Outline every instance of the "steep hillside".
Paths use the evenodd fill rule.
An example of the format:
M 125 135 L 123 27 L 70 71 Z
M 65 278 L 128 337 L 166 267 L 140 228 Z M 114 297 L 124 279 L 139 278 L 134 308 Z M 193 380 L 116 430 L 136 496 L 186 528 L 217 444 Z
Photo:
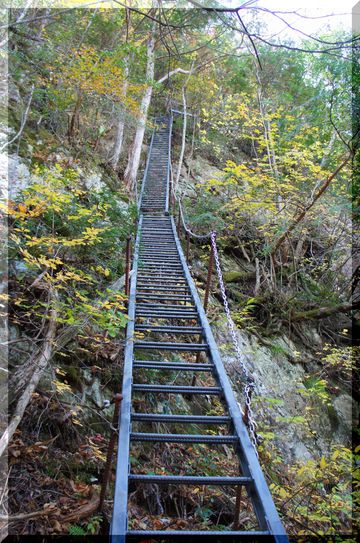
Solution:
M 172 115 L 171 207 L 192 272 L 202 298 L 206 287 L 210 249 L 209 239 L 186 236 L 180 215 L 192 232 L 200 236 L 215 230 L 228 301 L 242 355 L 237 356 L 227 322 L 216 265 L 212 267 L 208 316 L 241 409 L 246 412 L 242 363 L 255 379 L 251 407 L 260 461 L 289 535 L 353 541 L 353 505 L 358 500 L 351 486 L 353 457 L 352 446 L 358 414 L 357 346 L 352 344 L 352 324 L 358 322 L 358 263 L 357 232 L 352 226 L 351 165 L 356 165 L 358 131 L 350 131 L 350 104 L 357 108 L 357 97 L 351 94 L 349 53 L 358 54 L 357 39 L 338 29 L 298 44 L 268 43 L 261 38 L 256 12 L 244 7 L 245 27 L 232 11 L 168 9 L 158 5 L 152 9 L 70 9 L 60 13 L 49 8 L 11 12 L 9 30 L 8 124 L 2 121 L 0 140 L 4 159 L 8 160 L 9 189 L 2 192 L 9 265 L 1 284 L 1 300 L 8 324 L 2 327 L 6 381 L 2 382 L 3 401 L 10 413 L 1 417 L 1 455 L 8 445 L 8 466 L 3 455 L 2 476 L 9 485 L 8 503 L 2 502 L 2 535 L 6 535 L 6 515 L 10 516 L 9 532 L 18 535 L 83 535 L 107 533 L 113 505 L 114 462 L 103 508 L 99 512 L 99 497 L 111 432 L 115 394 L 121 392 L 127 308 L 126 281 L 126 247 L 133 246 L 137 227 L 139 194 L 155 117 Z M 224 529 L 233 523 L 234 495 L 224 493 L 208 496 L 197 487 L 171 495 L 155 484 L 149 493 L 143 487 L 128 496 L 135 528 L 146 529 L 154 520 L 160 528 Z M 162 457 L 150 445 L 144 454 L 135 449 L 130 460 L 135 470 L 153 461 L 164 474 L 170 466 L 190 475 L 201 470 L 210 477 L 220 469 L 233 476 L 238 467 L 233 449 L 225 444 L 217 454 L 198 445 L 196 464 L 191 462 L 189 447 L 170 444 Z M 139 400 L 147 411 L 189 413 L 202 407 L 201 398 L 177 394 L 172 401 L 152 396 Z M 240 517 L 244 527 L 252 524 L 253 518 L 246 506 Z M 173 383 L 185 385 L 185 376 L 172 372 Z M 197 385 L 214 385 L 202 376 Z M 213 403 L 211 414 L 218 414 L 220 404 Z M 161 372 L 155 378 L 165 382 Z

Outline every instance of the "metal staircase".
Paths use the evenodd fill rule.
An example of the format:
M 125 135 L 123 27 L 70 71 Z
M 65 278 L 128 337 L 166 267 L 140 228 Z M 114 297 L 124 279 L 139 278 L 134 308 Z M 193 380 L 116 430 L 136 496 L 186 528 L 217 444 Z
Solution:
M 196 288 L 189 271 L 177 234 L 173 217 L 168 216 L 171 119 L 161 118 L 154 131 L 144 177 L 140 206 L 140 216 L 134 255 L 128 310 L 129 319 L 126 340 L 120 427 L 111 538 L 113 543 L 160 540 L 165 541 L 273 541 L 287 543 L 287 538 L 275 507 L 226 373 L 215 341 Z M 199 530 L 159 528 L 139 529 L 134 519 L 128 518 L 128 496 L 141 486 L 174 492 L 187 486 L 194 486 L 209 497 L 212 492 L 226 487 L 233 505 L 235 518 L 228 528 Z M 131 450 L 139 453 L 140 447 L 157 448 L 171 444 L 184 447 L 191 444 L 194 455 L 199 455 L 199 444 L 221 454 L 230 451 L 238 461 L 233 465 L 234 474 L 220 473 L 215 476 L 186 474 L 179 466 L 174 466 L 173 473 L 154 474 L 154 467 L 145 463 L 131 469 Z M 169 405 L 169 398 L 185 399 L 197 411 L 193 414 L 178 413 L 179 409 L 171 409 L 167 412 L 144 412 L 145 400 L 156 405 Z M 246 507 L 246 515 L 241 518 L 241 510 Z M 216 415 L 212 408 L 216 399 Z M 218 413 L 220 405 L 223 413 Z

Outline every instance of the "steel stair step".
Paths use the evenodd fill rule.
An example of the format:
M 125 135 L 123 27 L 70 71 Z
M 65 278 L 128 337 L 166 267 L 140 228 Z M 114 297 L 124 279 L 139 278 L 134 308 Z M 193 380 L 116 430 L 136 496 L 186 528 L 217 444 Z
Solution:
M 134 349 L 147 350 L 159 350 L 182 351 L 187 351 L 204 352 L 208 350 L 208 344 L 183 343 L 160 342 L 142 341 L 135 341 L 134 344 Z
M 244 486 L 252 483 L 251 477 L 229 477 L 201 476 L 182 476 L 162 475 L 130 474 L 129 475 L 129 480 L 133 482 L 139 482 L 153 484 L 166 484 L 189 485 L 193 485 L 200 486 L 204 485 L 225 486 Z
M 191 386 L 169 385 L 140 384 L 133 384 L 133 391 L 152 393 L 150 392 L 159 393 L 184 394 L 216 395 L 220 395 L 222 393 L 222 389 L 219 387 L 205 387 Z
M 157 313 L 142 311 L 140 311 L 136 313 L 136 317 L 156 319 L 163 319 L 186 320 L 198 320 L 198 316 L 197 313 L 184 315 L 179 316 L 178 314 L 170 313 L 161 313 L 157 312 Z
M 192 311 L 193 311 L 195 306 L 187 306 L 171 305 L 157 304 L 152 302 L 148 304 L 142 302 L 137 304 L 138 308 L 143 309 L 150 309 L 155 310 L 153 309 L 166 310 L 176 310 L 181 312 Z
M 166 300 L 164 301 L 171 300 L 175 300 L 184 301 L 186 302 L 193 299 L 191 295 L 173 295 L 171 294 L 167 295 L 157 294 L 145 293 L 145 294 L 137 292 L 136 295 L 137 300 Z
M 197 371 L 211 372 L 215 369 L 213 364 L 206 364 L 198 363 L 194 364 L 188 363 L 177 363 L 149 361 L 134 361 L 133 366 L 134 368 L 153 369 L 157 370 L 184 371 Z
M 162 272 L 149 270 L 143 271 L 139 270 L 138 277 L 138 281 L 142 281 L 145 279 L 150 280 L 155 282 L 161 280 L 161 282 L 165 281 L 170 287 L 170 283 L 176 283 L 180 283 L 187 288 L 188 286 L 184 276 L 179 273 L 170 272 L 166 273 L 166 274 Z
M 144 294 L 148 293 L 150 294 L 153 292 L 170 292 L 168 293 L 177 292 L 184 292 L 184 287 L 171 287 L 173 288 L 166 287 L 146 286 L 142 286 L 138 291 L 137 289 L 137 294 Z M 187 292 L 190 292 L 190 290 L 186 288 Z
M 192 307 L 183 305 L 172 305 L 160 304 L 144 303 L 142 302 L 137 305 L 141 306 L 137 308 L 138 311 L 146 311 L 168 313 L 173 313 L 178 315 L 197 314 L 196 310 Z
M 162 530 L 127 530 L 127 536 L 133 538 L 139 538 L 161 539 L 169 541 L 175 541 L 175 539 L 185 541 L 192 541 L 194 537 L 198 537 L 201 542 L 217 539 L 216 543 L 229 539 L 233 543 L 236 536 L 238 542 L 242 541 L 244 542 L 248 539 L 249 543 L 254 543 L 256 538 L 262 538 L 272 534 L 268 531 L 247 531 L 231 530 L 227 531 L 213 530 L 206 530 L 202 531 L 196 530 Z M 270 543 L 270 541 L 268 540 L 262 543 Z M 286 543 L 287 539 L 283 541 Z M 237 538 L 242 538 L 241 540 Z
M 202 327 L 195 327 L 173 326 L 174 327 L 168 326 L 156 326 L 135 324 L 135 330 L 140 331 L 146 331 L 162 333 L 181 334 L 197 335 L 202 333 Z
M 142 313 L 146 313 L 168 315 L 174 315 L 180 318 L 185 317 L 192 315 L 198 316 L 196 311 L 190 308 L 186 310 L 182 309 L 184 310 L 178 309 L 186 306 L 172 306 L 163 304 L 163 307 L 152 307 L 151 304 L 145 304 L 145 306 L 140 307 L 136 309 L 136 315 Z
M 181 264 L 176 265 L 168 264 L 160 264 L 156 263 L 150 264 L 146 262 L 143 263 L 139 262 L 139 269 L 142 270 L 146 269 L 151 270 L 157 270 L 155 271 L 161 270 L 164 274 L 164 271 L 173 271 L 177 270 L 181 271 L 183 270 Z
M 139 275 L 137 283 L 137 286 L 141 285 L 144 286 L 155 286 L 153 287 L 160 286 L 167 287 L 168 290 L 171 290 L 173 288 L 180 288 L 189 290 L 187 284 L 183 278 L 181 277 L 176 278 L 175 276 L 167 277 L 159 275 L 154 276 L 150 275 Z
M 149 280 L 156 282 L 165 282 L 169 288 L 173 283 L 175 287 L 177 282 L 181 284 L 177 286 L 183 286 L 187 288 L 189 287 L 183 274 L 176 272 L 169 272 L 165 273 L 161 271 L 151 270 L 138 270 L 138 281 Z
M 145 251 L 140 251 L 140 258 L 158 258 L 158 259 L 162 258 L 166 259 L 167 258 L 176 258 L 180 261 L 177 251 L 171 251 L 159 253 L 154 251 L 155 252 Z
M 160 414 L 152 413 L 154 414 L 142 413 L 132 413 L 131 417 L 133 421 L 152 422 L 178 423 L 195 424 L 227 424 L 231 422 L 231 416 L 218 416 L 184 415 Z
M 214 444 L 234 444 L 239 442 L 238 438 L 236 436 L 224 435 L 179 434 L 170 434 L 148 433 L 140 433 L 132 432 L 130 435 L 130 440 L 140 442 L 155 442 L 178 443 L 200 443 L 207 444 L 205 443 Z
M 175 284 L 172 283 L 156 282 L 150 278 L 146 282 L 143 277 L 137 284 L 138 289 L 145 290 L 143 289 L 149 290 L 158 291 L 156 290 L 172 293 L 170 292 L 186 293 L 183 291 L 189 292 L 185 283 Z

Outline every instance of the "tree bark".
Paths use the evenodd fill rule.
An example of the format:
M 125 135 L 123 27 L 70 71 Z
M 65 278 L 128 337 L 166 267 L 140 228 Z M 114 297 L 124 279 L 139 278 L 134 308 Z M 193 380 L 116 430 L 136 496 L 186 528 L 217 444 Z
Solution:
M 77 98 L 75 106 L 73 113 L 69 122 L 68 137 L 69 144 L 73 142 L 76 126 L 79 127 L 79 121 L 80 109 L 82 101 L 82 98 L 80 90 L 77 95 Z
M 130 151 L 128 163 L 124 175 L 125 182 L 128 190 L 133 190 L 135 185 L 140 162 L 141 151 L 143 142 L 147 117 L 153 89 L 154 71 L 154 60 L 155 38 L 155 25 L 154 23 L 148 44 L 147 57 L 146 80 L 148 84 L 147 88 L 141 102 L 140 111 L 140 117 L 133 144 Z
M 86 503 L 75 509 L 66 515 L 61 515 L 58 507 L 55 503 L 45 507 L 41 510 L 9 516 L 5 515 L 0 515 L 0 521 L 15 522 L 26 520 L 28 520 L 39 517 L 52 517 L 57 519 L 61 524 L 75 522 L 88 517 L 97 511 L 99 503 L 99 495 L 94 492 L 90 500 Z
M 57 326 L 56 317 L 57 319 L 57 310 L 53 307 L 49 313 L 49 324 L 42 347 L 33 362 L 34 370 L 28 384 L 18 402 L 11 420 L 10 423 L 0 439 L 0 457 L 1 457 L 21 421 L 25 411 L 38 384 L 48 363 L 52 356 L 53 352 Z M 55 299 L 55 295 L 51 295 L 51 300 Z
M 122 148 L 124 134 L 125 122 L 125 116 L 124 109 L 122 109 L 119 114 L 118 119 L 118 123 L 116 139 L 115 141 L 113 155 L 111 160 L 111 164 L 114 170 L 117 169 L 120 156 Z M 124 101 L 127 93 L 128 84 L 129 68 L 129 59 L 127 56 L 124 61 L 125 65 L 124 74 L 124 82 L 122 94 Z
M 260 289 L 260 284 L 261 279 L 260 274 L 260 270 L 259 259 L 257 258 L 255 258 L 256 280 L 254 290 L 254 296 L 257 297 L 259 293 Z
M 10 140 L 5 143 L 0 149 L 0 153 L 1 152 L 15 141 L 20 138 L 22 134 L 26 124 L 32 100 L 34 91 L 34 83 L 31 88 L 31 89 L 27 105 L 22 116 L 21 126 L 20 126 L 19 130 L 15 136 Z
M 258 84 L 257 96 L 258 100 L 259 109 L 263 126 L 265 143 L 266 143 L 267 154 L 269 166 L 278 186 L 279 180 L 279 171 L 277 165 L 277 161 L 273 142 L 271 134 L 271 127 L 268 119 L 267 118 L 267 114 L 263 98 L 262 88 L 262 82 L 259 70 L 259 67 L 256 56 L 254 53 L 254 65 L 256 72 L 256 76 Z M 277 208 L 280 212 L 283 208 L 283 200 L 281 195 L 277 192 L 276 201 Z
M 174 75 L 178 73 L 187 74 L 191 74 L 191 70 L 185 70 L 181 68 L 177 68 L 170 72 L 169 72 L 165 75 L 156 81 L 157 84 L 159 84 L 165 81 Z
M 323 307 L 301 312 L 294 313 L 291 317 L 292 322 L 301 320 L 310 319 L 321 319 L 326 318 L 333 315 L 337 313 L 345 313 L 350 311 L 355 310 L 360 308 L 360 302 L 352 303 L 351 301 L 346 303 L 331 307 Z
M 133 143 L 129 154 L 129 158 L 124 177 L 127 188 L 131 190 L 134 188 L 136 181 L 137 174 L 140 162 L 141 150 L 144 136 L 148 110 L 151 100 L 153 87 L 154 73 L 154 59 L 155 37 L 155 24 L 154 24 L 151 37 L 148 44 L 147 61 L 146 79 L 148 83 L 148 87 L 143 97 L 140 108 L 140 118 Z M 178 73 L 191 75 L 194 69 L 193 67 L 189 70 L 185 70 L 181 68 L 177 68 L 171 71 L 156 81 L 156 85 L 162 83 Z
M 180 176 L 181 174 L 181 169 L 184 156 L 186 140 L 187 118 L 187 108 L 185 91 L 185 87 L 182 88 L 183 110 L 184 113 L 183 118 L 182 145 L 178 164 L 177 169 L 175 182 L 173 186 L 173 190 L 178 194 Z

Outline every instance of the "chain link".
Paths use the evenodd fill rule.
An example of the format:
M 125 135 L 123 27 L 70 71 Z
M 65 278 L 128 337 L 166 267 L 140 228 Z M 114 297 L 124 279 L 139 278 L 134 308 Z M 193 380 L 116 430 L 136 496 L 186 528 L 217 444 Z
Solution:
M 211 243 L 214 255 L 217 273 L 224 307 L 227 319 L 227 323 L 240 366 L 245 377 L 246 383 L 244 391 L 245 396 L 246 416 L 246 420 L 252 442 L 257 455 L 257 444 L 255 424 L 251 407 L 251 399 L 254 388 L 254 378 L 249 372 L 244 362 L 244 357 L 241 350 L 235 328 L 235 324 L 231 316 L 230 310 L 226 293 L 220 262 L 216 241 L 216 232 L 211 232 L 210 236 L 211 238 Z
M 186 225 L 185 221 L 182 207 L 180 199 L 178 201 L 181 219 L 182 221 L 183 227 L 185 231 L 186 232 L 193 237 L 197 239 L 208 239 L 210 238 L 212 233 L 211 232 L 207 234 L 201 235 L 196 234 L 190 230 L 190 228 Z
M 245 421 L 247 425 L 252 443 L 256 454 L 258 457 L 256 431 L 256 423 L 255 423 L 251 406 L 251 399 L 255 386 L 253 377 L 249 372 L 244 362 L 244 357 L 238 341 L 235 324 L 231 316 L 230 310 L 226 293 L 216 241 L 216 232 L 212 231 L 205 235 L 198 235 L 191 231 L 189 227 L 186 224 L 181 203 L 180 198 L 177 198 L 180 212 L 181 219 L 185 232 L 197 239 L 208 239 L 210 238 L 214 256 L 218 278 L 229 330 L 230 332 L 239 363 L 245 377 L 246 384 L 244 389 L 245 401 Z M 173 187 L 173 192 L 175 197 L 174 189 Z

